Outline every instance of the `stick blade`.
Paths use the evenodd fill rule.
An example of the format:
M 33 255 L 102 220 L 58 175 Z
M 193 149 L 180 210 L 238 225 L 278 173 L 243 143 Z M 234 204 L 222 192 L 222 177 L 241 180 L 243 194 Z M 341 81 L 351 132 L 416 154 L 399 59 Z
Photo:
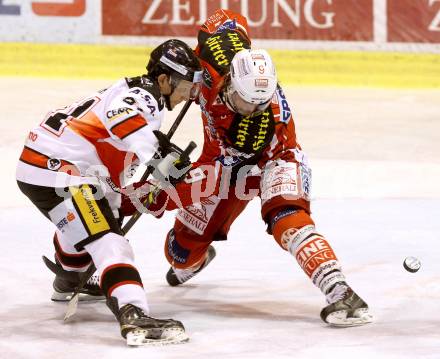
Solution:
M 69 302 L 67 308 L 64 318 L 64 322 L 65 322 L 76 313 L 78 304 L 79 297 L 79 293 L 75 293 Z

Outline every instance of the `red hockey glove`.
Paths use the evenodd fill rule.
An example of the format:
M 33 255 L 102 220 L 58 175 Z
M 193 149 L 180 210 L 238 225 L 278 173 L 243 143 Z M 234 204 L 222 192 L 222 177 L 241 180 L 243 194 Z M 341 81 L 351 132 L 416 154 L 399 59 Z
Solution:
M 131 216 L 138 211 L 140 211 L 151 214 L 157 218 L 162 217 L 164 211 L 165 211 L 168 200 L 168 194 L 155 185 L 148 181 L 135 183 L 129 188 L 125 188 L 122 197 L 120 209 L 121 216 Z

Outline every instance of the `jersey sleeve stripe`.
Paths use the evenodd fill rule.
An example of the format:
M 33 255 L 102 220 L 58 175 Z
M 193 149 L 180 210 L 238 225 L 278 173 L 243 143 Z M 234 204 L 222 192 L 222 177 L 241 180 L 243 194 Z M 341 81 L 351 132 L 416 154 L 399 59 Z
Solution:
M 139 114 L 135 116 L 127 119 L 117 124 L 110 129 L 112 133 L 122 140 L 123 139 L 133 133 L 137 131 L 147 125 L 147 121 L 141 116 Z
M 80 172 L 76 166 L 69 162 L 64 160 L 49 157 L 35 150 L 25 146 L 20 157 L 20 161 L 33 166 L 48 170 L 55 171 L 64 172 L 70 175 L 80 175 Z M 51 161 L 56 161 L 52 163 Z
M 49 158 L 46 156 L 40 153 L 25 146 L 20 157 L 20 161 L 40 168 L 47 169 L 47 162 Z

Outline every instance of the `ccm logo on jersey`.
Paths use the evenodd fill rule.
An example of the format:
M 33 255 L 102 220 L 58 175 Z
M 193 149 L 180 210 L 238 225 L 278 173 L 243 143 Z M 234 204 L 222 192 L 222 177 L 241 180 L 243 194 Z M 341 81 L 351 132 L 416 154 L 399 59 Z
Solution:
M 282 90 L 279 87 L 278 92 L 278 93 L 281 99 L 281 101 L 280 101 L 282 113 L 281 120 L 283 123 L 287 123 L 289 120 L 291 115 L 291 111 L 288 104 L 287 100 Z
M 125 114 L 128 115 L 134 111 L 133 109 L 126 107 L 122 107 L 124 108 L 120 108 L 113 110 L 107 111 L 106 115 L 109 120 L 113 120 Z

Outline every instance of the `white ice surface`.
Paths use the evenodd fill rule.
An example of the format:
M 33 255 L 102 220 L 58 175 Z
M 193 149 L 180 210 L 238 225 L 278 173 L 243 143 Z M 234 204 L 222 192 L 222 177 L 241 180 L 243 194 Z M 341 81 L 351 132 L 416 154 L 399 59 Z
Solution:
M 440 168 L 440 96 L 438 92 L 380 92 L 309 89 L 291 89 L 288 94 L 290 102 L 296 104 L 297 128 L 303 146 L 310 156 L 314 172 L 314 190 L 313 215 L 319 231 L 328 238 L 342 264 L 349 283 L 368 302 L 376 319 L 375 323 L 362 327 L 343 329 L 328 328 L 318 317 L 325 299 L 300 269 L 292 257 L 280 249 L 271 236 L 267 235 L 259 213 L 259 200 L 253 201 L 232 227 L 228 241 L 215 243 L 218 255 L 206 270 L 183 287 L 169 288 L 164 279 L 168 266 L 163 254 L 163 238 L 173 222 L 173 214 L 169 213 L 159 220 L 144 216 L 127 236 L 134 248 L 153 316 L 180 319 L 192 338 L 187 345 L 132 349 L 125 346 L 114 317 L 103 303 L 80 304 L 77 315 L 67 324 L 62 321 L 66 305 L 49 301 L 53 276 L 41 262 L 41 255 L 52 256 L 52 226 L 18 191 L 14 183 L 14 168 L 24 138 L 31 125 L 39 122 L 46 111 L 87 94 L 102 84 L 78 82 L 66 84 L 56 81 L 40 83 L 17 79 L 13 81 L 0 79 L 2 117 L 0 123 L 4 194 L 0 203 L 0 216 L 2 253 L 0 260 L 0 358 L 189 358 L 193 359 L 266 358 L 373 358 L 377 359 L 412 358 L 440 358 L 440 191 L 438 187 Z M 413 275 L 402 268 L 403 259 L 409 255 L 418 257 L 422 263 L 421 270 Z M 183 144 L 197 133 L 190 125 L 176 139 Z M 26 87 L 30 94 L 26 102 L 17 102 L 18 94 Z

